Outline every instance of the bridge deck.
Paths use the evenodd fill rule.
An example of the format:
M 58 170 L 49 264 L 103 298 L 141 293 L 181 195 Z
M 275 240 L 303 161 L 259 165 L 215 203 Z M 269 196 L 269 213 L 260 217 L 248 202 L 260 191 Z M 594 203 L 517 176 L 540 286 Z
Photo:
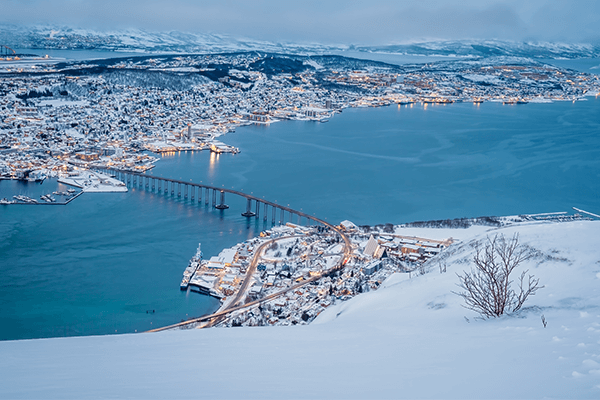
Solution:
M 226 188 L 209 185 L 183 181 L 175 179 L 160 177 L 148 174 L 125 171 L 108 169 L 109 172 L 118 173 L 148 179 L 153 179 L 164 182 L 169 182 L 173 184 L 186 185 L 199 188 L 212 190 L 236 195 L 256 202 L 265 204 L 272 207 L 309 219 L 329 227 L 331 225 L 321 219 L 311 215 L 280 204 L 263 199 L 244 192 Z

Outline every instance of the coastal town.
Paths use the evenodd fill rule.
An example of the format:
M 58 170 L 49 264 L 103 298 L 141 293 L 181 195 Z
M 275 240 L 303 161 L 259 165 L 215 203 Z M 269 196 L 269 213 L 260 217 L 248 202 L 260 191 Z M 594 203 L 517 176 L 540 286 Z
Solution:
M 423 266 L 452 243 L 454 239 L 438 240 L 395 234 L 395 226 L 359 227 L 349 221 L 343 221 L 336 229 L 320 226 L 302 226 L 290 223 L 277 226 L 263 232 L 257 237 L 224 250 L 218 255 L 202 261 L 200 247 L 183 274 L 180 290 L 189 290 L 219 298 L 222 306 L 213 314 L 233 309 L 226 317 L 209 321 L 197 326 L 247 326 L 308 324 L 325 308 L 337 301 L 345 301 L 360 293 L 376 290 L 392 273 L 399 272 L 409 275 L 424 273 Z M 346 258 L 342 236 L 349 238 L 351 255 Z
M 201 244 L 183 274 L 180 289 L 215 297 L 220 300 L 220 307 L 211 315 L 195 318 L 159 329 L 253 326 L 283 326 L 308 324 L 329 306 L 348 300 L 359 294 L 377 290 L 393 274 L 401 274 L 407 279 L 433 272 L 445 273 L 447 269 L 446 260 L 462 242 L 454 238 L 436 239 L 414 236 L 415 230 L 426 228 L 465 229 L 474 226 L 498 228 L 523 224 L 562 223 L 597 219 L 598 215 L 575 208 L 575 213 L 560 212 L 514 216 L 467 218 L 448 220 L 415 222 L 401 225 L 385 224 L 373 226 L 358 226 L 347 220 L 336 226 L 304 226 L 288 223 L 263 231 L 259 236 L 223 250 L 218 255 L 202 260 Z
M 184 151 L 239 152 L 236 148 L 220 141 L 222 135 L 247 124 L 268 124 L 283 120 L 326 122 L 345 108 L 395 105 L 402 107 L 443 105 L 461 102 L 483 103 L 487 101 L 513 105 L 531 102 L 576 101 L 600 92 L 598 76 L 555 67 L 525 59 L 502 57 L 463 61 L 449 61 L 401 66 L 335 56 L 302 56 L 253 52 L 207 55 L 145 56 L 69 62 L 41 57 L 6 58 L 0 64 L 0 179 L 41 180 L 70 173 L 76 169 L 114 169 L 141 173 L 152 168 L 158 159 L 153 153 Z

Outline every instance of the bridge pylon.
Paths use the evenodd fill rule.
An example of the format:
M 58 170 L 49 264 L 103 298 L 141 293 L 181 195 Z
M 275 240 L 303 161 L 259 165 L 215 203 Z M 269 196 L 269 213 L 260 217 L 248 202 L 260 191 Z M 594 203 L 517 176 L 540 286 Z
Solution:
M 216 205 L 215 208 L 221 210 L 228 209 L 229 207 L 228 205 L 224 204 L 225 196 L 225 192 L 222 190 L 220 190 L 220 204 Z
M 251 217 L 256 216 L 256 213 L 252 212 L 251 209 L 251 203 L 252 201 L 249 197 L 247 200 L 247 204 L 246 211 L 240 215 L 250 218 Z

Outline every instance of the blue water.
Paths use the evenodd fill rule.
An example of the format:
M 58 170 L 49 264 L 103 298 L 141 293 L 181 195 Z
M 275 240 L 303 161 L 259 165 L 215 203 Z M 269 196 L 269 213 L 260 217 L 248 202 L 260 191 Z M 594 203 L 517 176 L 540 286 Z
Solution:
M 67 60 L 87 60 L 124 57 L 135 56 L 144 56 L 148 53 L 132 52 L 110 51 L 106 50 L 73 50 L 51 49 L 13 49 L 19 54 L 34 54 L 38 56 L 43 57 L 47 55 L 52 58 L 56 58 L 60 59 L 63 58 Z
M 587 101 L 512 106 L 493 103 L 390 107 L 346 110 L 326 123 L 289 121 L 263 126 L 245 126 L 221 139 L 243 150 L 240 154 L 215 156 L 207 152 L 164 155 L 152 174 L 240 189 L 336 222 L 349 219 L 358 224 L 399 223 L 411 221 L 476 216 L 567 211 L 573 206 L 600 213 L 600 99 L 591 98 Z M 222 212 L 188 201 L 134 189 L 124 194 L 85 194 L 66 206 L 0 206 L 0 339 L 12 339 L 133 332 L 171 323 L 214 310 L 218 302 L 205 296 L 178 291 L 181 274 L 199 241 L 208 257 L 265 229 L 262 219 L 248 221 L 240 215 L 246 203 L 230 196 L 225 199 L 232 208 Z M 55 190 L 56 182 L 15 189 L 15 182 L 0 182 L 0 198 L 15 190 Z
M 244 225 L 241 215 L 237 221 L 222 217 L 221 213 L 190 203 L 134 189 L 125 194 L 85 194 L 66 206 L 3 206 L 0 210 L 0 327 L 0 339 L 13 339 L 115 333 L 142 331 L 211 312 L 218 306 L 218 302 L 210 297 L 180 291 L 178 287 L 182 273 L 200 240 L 206 254 L 216 254 L 224 247 L 255 235 L 258 228 Z M 36 188 L 28 188 L 23 193 L 34 193 Z M 1 182 L 2 187 L 13 182 Z M 3 188 L 0 195 L 7 195 Z
M 573 69 L 577 71 L 595 74 L 598 74 L 600 71 L 600 58 L 584 58 L 582 59 L 563 59 L 559 60 L 551 59 L 540 59 L 536 61 L 538 61 L 554 65 L 559 67 Z
M 47 55 L 53 58 L 63 58 L 67 60 L 91 60 L 96 59 L 143 56 L 156 53 L 132 52 L 101 50 L 73 50 L 51 49 L 14 49 L 21 54 L 35 54 L 41 57 Z M 346 57 L 378 61 L 397 65 L 427 63 L 431 62 L 460 60 L 462 57 L 434 56 L 420 56 L 389 53 L 373 53 L 347 50 L 345 51 L 335 51 L 331 53 Z M 600 58 L 586 58 L 582 59 L 566 59 L 562 60 L 550 59 L 535 59 L 535 61 L 556 65 L 560 67 L 574 69 L 578 71 L 590 73 L 598 73 L 600 70 Z
M 288 121 L 265 126 L 243 127 L 225 137 L 226 142 L 242 149 L 242 154 L 210 164 L 210 157 L 182 156 L 160 161 L 161 168 L 183 179 L 203 180 L 249 191 L 335 221 L 347 219 L 364 224 L 479 216 L 561 211 L 576 207 L 598 209 L 600 161 L 600 99 L 590 98 L 586 101 L 546 104 L 504 105 L 496 103 L 439 105 L 349 109 L 325 123 Z M 190 163 L 199 166 L 190 170 Z

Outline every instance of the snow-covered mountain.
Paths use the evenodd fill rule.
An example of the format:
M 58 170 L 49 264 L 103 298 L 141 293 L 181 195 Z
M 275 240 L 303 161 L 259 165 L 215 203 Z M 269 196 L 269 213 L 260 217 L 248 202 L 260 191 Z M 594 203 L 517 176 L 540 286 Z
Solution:
M 441 41 L 379 46 L 373 46 L 357 47 L 355 50 L 371 52 L 390 53 L 408 55 L 479 57 L 498 56 L 509 56 L 529 58 L 537 58 L 558 59 L 565 58 L 570 59 L 600 57 L 600 44 L 583 44 L 540 42 L 513 42 L 493 40 L 462 40 L 460 41 Z
M 17 25 L 0 24 L 0 44 L 5 44 L 12 48 L 27 49 L 74 49 L 131 51 L 150 52 L 170 52 L 193 53 L 246 51 L 251 50 L 275 52 L 280 51 L 289 51 L 297 53 L 313 52 L 322 52 L 338 47 L 313 44 L 280 43 L 241 38 L 235 38 L 230 36 L 210 33 L 188 33 L 176 31 L 152 32 L 139 29 L 133 29 L 106 31 L 46 25 L 25 27 Z
M 185 52 L 192 53 L 246 51 L 250 50 L 276 52 L 319 54 L 348 50 L 370 53 L 389 53 L 405 55 L 450 56 L 468 57 L 511 56 L 531 58 L 579 58 L 600 57 L 600 44 L 584 44 L 537 42 L 513 42 L 494 40 L 466 40 L 415 42 L 400 44 L 377 46 L 354 46 L 350 44 L 332 44 L 275 42 L 210 33 L 188 33 L 176 31 L 154 32 L 138 29 L 103 31 L 51 25 L 28 26 L 4 24 L 0 24 L 0 43 L 13 48 L 26 49 L 86 49 L 155 52 Z
M 437 263 L 431 264 L 429 273 L 409 278 L 406 274 L 393 274 L 380 289 L 331 306 L 309 326 L 190 330 L 159 333 L 1 342 L 0 398 L 346 398 L 569 398 L 596 399 L 600 397 L 600 248 L 597 244 L 600 233 L 600 221 L 577 221 L 561 223 L 532 223 L 495 228 L 480 226 L 461 229 L 403 228 L 401 234 L 441 239 L 451 236 L 461 241 L 447 249 L 443 260 L 447 266 L 446 273 L 440 273 Z M 535 256 L 523 265 L 545 285 L 526 304 L 527 308 L 512 316 L 483 320 L 461 306 L 463 300 L 454 293 L 458 279 L 456 275 L 470 269 L 474 251 L 473 244 L 497 233 L 510 237 L 518 232 L 521 242 L 534 250 Z

